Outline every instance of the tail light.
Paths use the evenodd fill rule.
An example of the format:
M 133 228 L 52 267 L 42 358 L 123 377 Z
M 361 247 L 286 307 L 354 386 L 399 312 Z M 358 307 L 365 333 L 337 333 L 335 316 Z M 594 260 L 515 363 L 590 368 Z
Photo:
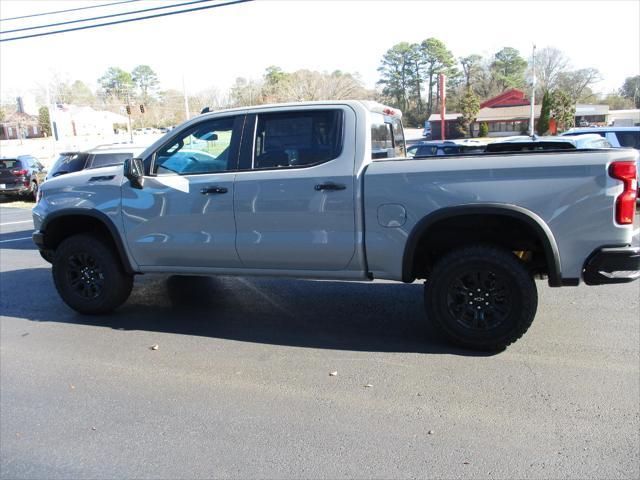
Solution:
M 623 181 L 623 192 L 617 197 L 616 202 L 615 218 L 617 223 L 623 225 L 633 224 L 637 191 L 637 168 L 635 162 L 631 161 L 620 161 L 611 163 L 609 170 L 609 175 L 613 178 Z
M 16 169 L 11 172 L 16 176 L 22 176 L 27 175 L 28 171 L 29 170 L 23 169 Z

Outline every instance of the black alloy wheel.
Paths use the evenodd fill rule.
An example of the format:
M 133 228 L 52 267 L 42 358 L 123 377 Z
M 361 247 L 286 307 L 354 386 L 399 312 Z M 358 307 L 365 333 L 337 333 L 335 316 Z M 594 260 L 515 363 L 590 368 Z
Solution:
M 102 294 L 105 278 L 101 268 L 94 257 L 87 253 L 77 253 L 67 257 L 67 264 L 66 275 L 70 286 L 75 293 L 86 299 L 93 299 L 97 298 Z
M 130 294 L 133 284 L 133 276 L 125 271 L 120 258 L 109 239 L 96 234 L 85 233 L 71 236 L 63 240 L 53 253 L 52 266 L 52 272 L 55 285 L 61 297 L 68 306 L 83 314 L 104 314 L 112 311 L 126 301 Z
M 537 309 L 537 292 L 535 283 L 525 264 L 511 252 L 496 246 L 484 245 L 472 245 L 453 250 L 443 256 L 433 267 L 425 284 L 425 307 L 428 319 L 449 341 L 466 348 L 494 351 L 501 350 L 521 337 L 531 325 Z
M 471 270 L 455 277 L 448 286 L 447 301 L 448 312 L 461 326 L 475 330 L 490 330 L 500 326 L 511 314 L 514 292 L 512 292 L 506 278 L 498 272 L 489 270 Z

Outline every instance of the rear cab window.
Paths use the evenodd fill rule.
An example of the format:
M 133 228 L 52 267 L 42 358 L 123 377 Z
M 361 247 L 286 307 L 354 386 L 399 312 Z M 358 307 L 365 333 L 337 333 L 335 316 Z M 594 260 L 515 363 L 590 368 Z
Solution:
M 615 132 L 619 143 L 621 147 L 630 148 L 640 149 L 640 130 L 636 131 L 619 131 Z
M 403 157 L 406 155 L 405 142 L 401 119 L 395 116 L 390 116 L 375 112 L 371 112 L 371 143 L 372 159 Z

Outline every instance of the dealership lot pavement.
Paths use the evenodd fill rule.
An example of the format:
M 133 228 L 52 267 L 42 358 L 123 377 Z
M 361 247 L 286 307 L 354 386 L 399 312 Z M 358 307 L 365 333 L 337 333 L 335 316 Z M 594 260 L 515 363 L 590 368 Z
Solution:
M 112 316 L 84 317 L 69 310 L 56 295 L 48 267 L 30 241 L 30 211 L 0 205 L 0 478 L 62 478 L 343 477 L 366 478 L 414 477 L 461 478 L 637 478 L 640 474 L 640 282 L 619 286 L 552 289 L 539 281 L 540 308 L 530 332 L 505 352 L 486 356 L 449 347 L 424 322 L 421 284 L 352 283 L 240 278 L 199 279 L 157 276 L 138 277 L 131 299 Z

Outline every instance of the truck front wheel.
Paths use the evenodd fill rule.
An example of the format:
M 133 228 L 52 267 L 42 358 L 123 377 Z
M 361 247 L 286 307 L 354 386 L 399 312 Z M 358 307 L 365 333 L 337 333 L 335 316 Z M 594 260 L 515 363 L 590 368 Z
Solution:
M 533 322 L 537 307 L 537 292 L 535 283 L 525 266 L 512 252 L 491 246 L 469 246 L 450 252 L 436 263 L 425 285 L 425 306 L 428 318 L 445 337 L 460 346 L 480 350 L 502 350 L 522 336 Z
M 68 306 L 77 311 L 84 314 L 104 314 L 112 311 L 126 301 L 130 294 L 133 283 L 133 276 L 125 272 L 117 255 L 109 244 L 103 239 L 98 236 L 89 234 L 78 234 L 65 239 L 56 249 L 52 264 L 52 272 L 55 285 L 61 297 Z

